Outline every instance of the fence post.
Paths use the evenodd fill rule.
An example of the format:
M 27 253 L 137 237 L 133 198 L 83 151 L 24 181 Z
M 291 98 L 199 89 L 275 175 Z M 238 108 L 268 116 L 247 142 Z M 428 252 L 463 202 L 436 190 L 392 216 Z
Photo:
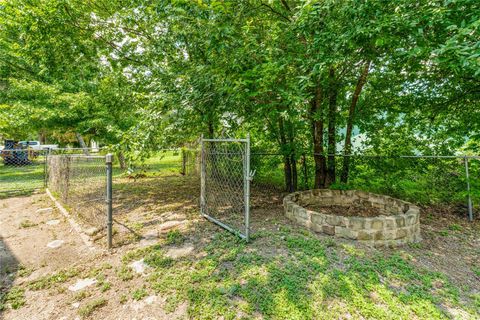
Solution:
M 187 171 L 186 173 L 186 166 L 187 158 L 186 160 L 187 154 L 184 148 L 181 149 L 182 155 L 182 170 L 181 174 L 184 175 L 186 175 Z
M 250 182 L 251 178 L 250 165 L 250 134 L 247 134 L 247 139 L 245 146 L 245 171 L 244 194 L 245 200 L 244 198 L 245 206 L 245 239 L 248 243 L 249 240 L 250 226 L 249 219 L 250 221 Z
M 204 146 L 203 135 L 202 133 L 200 141 L 201 151 L 201 162 L 200 166 L 201 168 L 200 172 L 201 176 L 201 185 L 200 206 L 200 211 L 202 216 L 205 216 L 205 203 L 206 205 L 205 196 L 205 179 L 206 175 L 205 170 L 205 155 Z
M 466 176 L 467 189 L 468 205 L 468 209 L 469 221 L 473 221 L 473 209 L 471 196 L 470 187 L 469 168 L 468 157 L 466 156 L 465 155 L 464 160 Z
M 48 186 L 48 159 L 49 149 L 47 149 L 43 152 L 45 152 L 44 159 L 44 188 L 47 188 Z
M 112 227 L 113 223 L 112 210 L 112 169 L 113 155 L 109 153 L 106 156 L 106 172 L 107 176 L 106 193 L 107 215 L 107 233 L 108 249 L 112 249 Z

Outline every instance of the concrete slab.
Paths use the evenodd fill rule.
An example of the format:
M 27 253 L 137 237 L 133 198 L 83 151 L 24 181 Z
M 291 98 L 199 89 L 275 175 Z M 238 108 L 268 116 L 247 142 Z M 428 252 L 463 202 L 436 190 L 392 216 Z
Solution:
M 54 240 L 47 244 L 47 248 L 48 247 L 53 249 L 58 248 L 63 245 L 64 241 L 62 240 Z
M 78 291 L 83 289 L 96 283 L 97 283 L 97 280 L 93 278 L 88 278 L 84 279 L 78 279 L 74 286 L 70 286 L 67 288 L 71 291 Z

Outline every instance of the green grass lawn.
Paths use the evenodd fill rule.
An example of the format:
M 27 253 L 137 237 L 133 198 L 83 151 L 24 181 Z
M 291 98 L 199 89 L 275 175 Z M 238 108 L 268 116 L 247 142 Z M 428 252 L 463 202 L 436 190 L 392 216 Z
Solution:
M 145 160 L 145 162 L 139 167 L 143 170 L 150 174 L 157 173 L 167 174 L 172 173 L 180 173 L 182 166 L 182 158 L 181 151 L 163 151 L 155 153 L 152 157 Z
M 40 162 L 36 162 L 32 165 L 18 166 L 14 166 L 4 165 L 2 161 L 0 164 L 0 198 L 15 195 L 26 195 L 31 193 L 36 190 L 44 188 L 44 164 Z
M 122 259 L 126 265 L 135 259 L 144 258 L 146 263 L 154 270 L 145 281 L 149 292 L 154 292 L 166 297 L 171 312 L 187 300 L 189 316 L 196 319 L 215 319 L 221 316 L 228 319 L 263 317 L 269 319 L 444 319 L 452 317 L 452 309 L 459 314 L 459 319 L 478 319 L 480 310 L 480 297 L 478 293 L 467 297 L 461 294 L 462 289 L 452 284 L 444 274 L 414 266 L 408 253 L 400 250 L 386 255 L 380 253 L 368 254 L 363 250 L 347 245 L 337 245 L 334 240 L 321 240 L 312 235 L 284 228 L 278 232 L 258 232 L 251 244 L 247 244 L 227 232 L 218 232 L 204 249 L 206 254 L 200 259 L 190 258 L 175 260 L 165 257 L 165 245 L 158 245 L 130 252 Z

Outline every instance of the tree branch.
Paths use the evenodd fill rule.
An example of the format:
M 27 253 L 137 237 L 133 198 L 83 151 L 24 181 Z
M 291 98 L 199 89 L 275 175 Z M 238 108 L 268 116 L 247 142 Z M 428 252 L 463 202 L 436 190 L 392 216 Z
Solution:
M 286 9 L 286 10 L 291 11 L 291 9 L 288 4 L 286 0 L 281 0 L 281 1 L 283 5 Z
M 291 22 L 291 19 L 288 17 L 284 15 L 280 12 L 274 9 L 274 8 L 267 4 L 263 3 L 261 3 L 261 6 L 263 6 L 267 7 L 270 11 L 284 19 L 288 21 L 289 22 Z

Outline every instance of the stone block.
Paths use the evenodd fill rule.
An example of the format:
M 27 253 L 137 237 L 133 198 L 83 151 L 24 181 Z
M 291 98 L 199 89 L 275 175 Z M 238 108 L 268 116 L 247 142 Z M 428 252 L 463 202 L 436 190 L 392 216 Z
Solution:
M 321 196 L 326 197 L 331 197 L 335 195 L 333 194 L 335 190 L 323 189 L 321 191 Z
M 311 230 L 312 230 L 318 233 L 322 233 L 323 231 L 323 225 L 321 224 L 317 224 L 312 222 L 310 226 Z
M 382 231 L 383 233 L 383 240 L 394 240 L 396 237 L 396 230 L 386 230 Z
M 347 227 L 355 231 L 357 231 L 361 230 L 365 228 L 365 223 L 364 218 L 356 217 L 348 217 L 350 218 L 346 218 L 348 222 Z
M 323 225 L 322 228 L 322 232 L 328 235 L 335 235 L 335 227 L 333 226 L 327 225 Z
M 307 228 L 310 228 L 311 226 L 311 222 L 309 220 L 301 218 L 297 216 L 295 216 L 294 219 L 297 223 L 298 224 Z
M 334 205 L 334 201 L 333 199 L 329 197 L 330 198 L 317 198 L 315 201 L 316 204 L 323 206 L 329 206 Z
M 327 215 L 326 214 L 325 219 L 326 224 L 334 226 L 345 226 L 344 221 L 342 216 L 331 215 Z
M 399 228 L 401 229 L 397 229 L 396 232 L 395 239 L 402 239 L 407 237 L 408 233 L 407 229 L 405 228 Z
M 344 238 L 353 240 L 357 239 L 358 235 L 358 231 L 354 231 L 346 227 L 335 226 L 335 234 L 336 236 Z
M 377 195 L 361 191 L 318 189 L 293 193 L 285 197 L 283 201 L 286 216 L 297 223 L 314 231 L 349 239 L 356 239 L 368 245 L 393 247 L 408 242 L 421 240 L 419 217 L 420 208 L 407 202 L 385 196 Z M 321 213 L 306 209 L 305 207 L 312 204 L 317 204 L 323 206 L 336 205 L 349 205 L 354 204 L 369 208 L 373 207 L 380 210 L 380 216 L 370 218 L 354 217 L 347 217 Z
M 287 211 L 292 212 L 293 212 L 293 208 L 296 206 L 294 202 L 289 201 L 287 204 Z
M 422 238 L 420 233 L 418 233 L 420 232 L 416 233 L 413 235 L 412 236 L 412 241 L 414 242 L 418 242 L 422 241 Z
M 371 229 L 376 230 L 382 230 L 384 226 L 384 219 L 380 218 L 373 218 L 371 221 Z
M 312 212 L 311 215 L 311 220 L 313 224 L 323 225 L 325 221 L 325 216 L 322 214 L 316 212 Z
M 374 231 L 373 234 L 373 239 L 377 241 L 378 240 L 383 240 L 385 239 L 383 231 L 379 230 L 381 231 Z
M 395 217 L 397 228 L 400 228 L 405 227 L 405 220 L 404 216 L 400 215 L 399 215 L 395 216 Z
M 395 217 L 391 216 L 390 216 L 384 218 L 384 227 L 388 230 L 396 229 L 396 222 Z
M 356 191 L 356 195 L 361 199 L 368 199 L 369 197 L 369 193 L 368 193 L 364 191 Z
M 373 240 L 373 233 L 368 231 L 363 230 L 359 230 L 358 233 L 357 239 L 360 240 Z
M 368 208 L 372 207 L 372 203 L 369 201 L 364 199 L 364 200 L 361 201 L 361 205 L 367 208 Z
M 406 214 L 405 217 L 405 223 L 407 226 L 411 226 L 416 224 L 417 220 L 417 214 Z
M 409 210 L 405 213 L 410 214 L 420 214 L 420 208 L 416 206 L 412 205 L 410 205 L 409 208 Z
M 304 220 L 309 220 L 309 216 L 307 211 L 306 209 L 299 206 L 298 205 L 295 209 L 295 216 Z

